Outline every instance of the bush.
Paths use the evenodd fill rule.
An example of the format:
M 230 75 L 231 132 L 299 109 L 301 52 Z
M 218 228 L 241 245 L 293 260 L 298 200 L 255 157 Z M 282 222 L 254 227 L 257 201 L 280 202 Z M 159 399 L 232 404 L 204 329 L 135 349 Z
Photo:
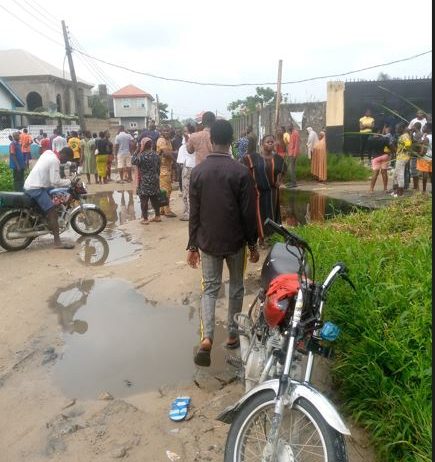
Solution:
M 327 181 L 361 181 L 366 180 L 370 177 L 371 173 L 369 169 L 363 165 L 356 159 L 351 156 L 340 154 L 327 154 Z M 307 156 L 299 156 L 296 165 L 296 175 L 298 180 L 312 180 L 311 169 L 311 163 Z M 289 179 L 287 174 L 286 182 Z
M 13 178 L 12 173 L 7 163 L 0 160 L 0 191 L 13 191 L 14 187 L 13 186 Z
M 343 333 L 336 346 L 337 355 L 333 370 L 338 390 L 343 400 L 343 406 L 360 424 L 369 430 L 381 461 L 428 462 L 432 460 L 431 445 L 432 435 L 431 347 L 432 343 L 431 286 L 432 225 L 430 200 L 416 197 L 393 204 L 387 208 L 369 213 L 360 212 L 320 225 L 310 225 L 297 231 L 311 243 L 323 276 L 327 274 L 334 262 L 343 260 L 348 266 L 351 277 L 357 287 L 356 295 L 343 284 L 338 284 L 330 296 L 325 314 L 327 318 L 341 326 Z

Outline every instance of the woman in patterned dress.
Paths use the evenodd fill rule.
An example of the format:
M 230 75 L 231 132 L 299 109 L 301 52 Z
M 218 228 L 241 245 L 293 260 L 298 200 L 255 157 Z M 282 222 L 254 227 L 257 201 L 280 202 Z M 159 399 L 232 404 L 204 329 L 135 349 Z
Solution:
M 142 219 L 141 224 L 148 225 L 150 221 L 155 222 L 160 222 L 160 204 L 159 200 L 160 186 L 160 159 L 158 154 L 152 150 L 153 140 L 147 136 L 141 139 L 140 151 L 133 154 L 131 161 L 133 165 L 137 166 L 138 172 L 138 179 L 137 194 L 140 198 L 142 214 Z M 148 221 L 148 205 L 149 199 L 155 212 L 155 217 Z
M 266 135 L 262 141 L 262 153 L 247 154 L 242 162 L 248 167 L 255 182 L 257 195 L 257 225 L 260 244 L 263 244 L 265 235 L 270 234 L 263 227 L 265 219 L 269 218 L 278 223 L 281 223 L 280 207 L 279 188 L 282 175 L 286 169 L 284 161 L 282 157 L 275 153 L 275 138 L 271 135 Z

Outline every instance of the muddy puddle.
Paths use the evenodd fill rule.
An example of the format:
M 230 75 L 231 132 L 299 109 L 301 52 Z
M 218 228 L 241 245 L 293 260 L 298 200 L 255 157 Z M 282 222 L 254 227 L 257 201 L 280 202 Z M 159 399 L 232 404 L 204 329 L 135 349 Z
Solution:
M 126 281 L 107 279 L 81 281 L 56 292 L 50 301 L 50 306 L 55 312 L 62 330 L 64 350 L 54 367 L 54 379 L 67 397 L 85 399 L 96 399 L 106 391 L 115 397 L 122 397 L 166 386 L 190 385 L 198 371 L 193 362 L 193 356 L 199 341 L 199 322 L 197 310 L 193 307 L 179 306 L 162 306 L 151 300 L 147 300 Z M 212 360 L 212 367 L 207 370 L 207 374 L 218 374 L 230 367 L 226 361 L 226 351 L 221 344 L 225 341 L 226 333 L 222 326 L 218 326 Z
M 312 191 L 288 190 L 280 190 L 281 213 L 282 223 L 288 226 L 295 226 L 304 225 L 315 222 L 319 223 L 337 216 L 349 214 L 357 210 L 363 210 L 370 211 L 370 207 L 358 206 L 346 201 L 332 198 Z

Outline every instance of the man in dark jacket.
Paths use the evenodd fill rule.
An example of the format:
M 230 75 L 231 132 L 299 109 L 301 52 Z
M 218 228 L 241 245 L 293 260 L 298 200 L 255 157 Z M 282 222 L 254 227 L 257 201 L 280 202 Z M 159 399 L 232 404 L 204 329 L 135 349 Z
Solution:
M 227 348 L 235 348 L 239 347 L 238 328 L 234 321 L 234 315 L 242 310 L 244 291 L 243 276 L 245 261 L 246 244 L 249 249 L 251 262 L 257 262 L 259 258 L 256 244 L 258 238 L 256 221 L 255 190 L 252 178 L 247 168 L 231 158 L 229 151 L 233 136 L 233 129 L 228 121 L 218 120 L 212 125 L 210 134 L 213 150 L 204 160 L 192 170 L 190 188 L 190 214 L 189 225 L 188 264 L 193 268 L 197 268 L 202 259 L 203 289 L 201 315 L 201 343 L 194 360 L 198 366 L 209 366 L 215 326 L 215 307 L 222 280 L 223 261 L 226 261 L 230 273 L 228 319 L 228 333 Z

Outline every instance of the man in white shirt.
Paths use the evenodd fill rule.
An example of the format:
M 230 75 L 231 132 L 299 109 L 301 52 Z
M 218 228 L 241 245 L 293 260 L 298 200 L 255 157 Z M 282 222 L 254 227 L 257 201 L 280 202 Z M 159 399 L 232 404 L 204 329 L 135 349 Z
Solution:
M 53 138 L 52 143 L 52 151 L 56 154 L 58 154 L 63 148 L 68 146 L 67 140 L 63 137 L 60 134 L 56 129 L 55 132 L 56 136 Z M 61 178 L 65 178 L 64 168 L 63 164 L 60 168 L 60 176 Z
M 63 147 L 57 155 L 51 150 L 45 151 L 40 157 L 31 171 L 24 184 L 24 192 L 35 200 L 47 217 L 48 225 L 54 236 L 54 247 L 62 249 L 71 249 L 75 246 L 70 243 L 65 243 L 60 240 L 58 222 L 57 209 L 48 192 L 51 189 L 58 187 L 67 187 L 71 183 L 69 179 L 61 179 L 60 174 L 60 164 L 73 160 L 73 153 L 72 149 L 68 147 Z
M 187 125 L 184 129 L 183 138 L 183 142 L 178 152 L 177 163 L 182 165 L 182 191 L 184 206 L 184 212 L 180 219 L 182 221 L 189 221 L 190 210 L 189 197 L 190 179 L 192 170 L 196 164 L 196 156 L 195 152 L 189 153 L 187 149 L 187 145 L 190 135 L 195 132 L 195 127 L 192 125 Z
M 117 166 L 119 170 L 120 180 L 121 184 L 125 181 L 132 182 L 131 165 L 131 154 L 132 146 L 134 139 L 130 134 L 125 132 L 124 126 L 120 126 L 118 134 L 115 138 L 115 158 L 117 161 Z M 124 170 L 127 174 L 127 178 L 124 178 Z
M 410 129 L 412 129 L 413 128 L 415 123 L 418 122 L 421 124 L 421 130 L 423 130 L 427 123 L 427 120 L 426 115 L 423 110 L 418 110 L 416 114 L 416 117 L 412 120 L 411 121 L 408 127 Z

